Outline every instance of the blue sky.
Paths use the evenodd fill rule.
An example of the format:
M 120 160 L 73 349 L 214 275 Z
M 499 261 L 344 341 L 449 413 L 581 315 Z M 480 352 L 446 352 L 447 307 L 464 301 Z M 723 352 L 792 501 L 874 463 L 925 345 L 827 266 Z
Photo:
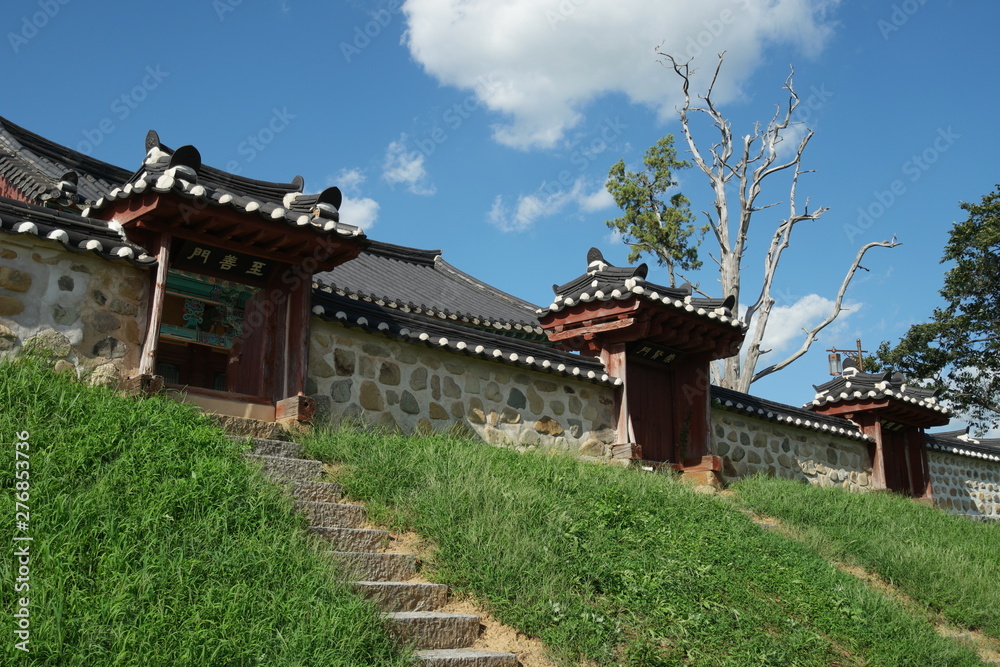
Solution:
M 678 79 L 658 63 L 653 48 L 693 57 L 700 74 L 712 71 L 718 51 L 728 51 L 716 98 L 739 137 L 786 99 L 781 87 L 792 63 L 805 121 L 815 130 L 798 196 L 830 209 L 819 222 L 800 225 L 781 262 L 775 288 L 778 310 L 770 325 L 775 360 L 799 346 L 799 328 L 821 320 L 859 246 L 896 235 L 903 246 L 871 250 L 846 297 L 853 309 L 825 331 L 807 355 L 751 388 L 756 395 L 796 405 L 812 399 L 811 385 L 826 381 L 826 347 L 852 347 L 859 336 L 869 351 L 931 315 L 946 267 L 938 263 L 952 222 L 963 218 L 958 202 L 978 200 L 1000 180 L 991 166 L 1000 146 L 1000 134 L 987 128 L 996 111 L 1000 4 L 941 1 L 729 0 L 666 2 L 659 0 L 348 0 L 342 2 L 225 0 L 167 3 L 10 0 L 2 5 L 4 85 L 0 114 L 44 136 L 129 169 L 140 166 L 145 132 L 152 127 L 170 147 L 193 143 L 206 163 L 260 179 L 286 182 L 301 173 L 311 193 L 336 184 L 347 194 L 342 221 L 363 225 L 373 239 L 424 248 L 442 248 L 449 263 L 542 307 L 552 301 L 551 287 L 583 272 L 587 248 L 598 245 L 612 263 L 624 264 L 627 248 L 610 237 L 604 221 L 619 214 L 603 190 L 609 166 L 621 158 L 636 169 L 646 148 L 666 133 L 677 133 Z M 784 206 L 757 214 L 745 263 L 745 293 L 760 284 L 762 255 Z M 689 169 L 679 174 L 682 189 L 698 211 L 712 204 L 705 177 Z M 720 294 L 705 242 L 705 269 L 689 276 L 711 295 Z M 762 201 L 787 202 L 787 181 L 762 196 Z M 649 280 L 667 282 L 666 271 L 654 266 Z M 703 126 L 697 130 L 703 144 L 716 138 Z

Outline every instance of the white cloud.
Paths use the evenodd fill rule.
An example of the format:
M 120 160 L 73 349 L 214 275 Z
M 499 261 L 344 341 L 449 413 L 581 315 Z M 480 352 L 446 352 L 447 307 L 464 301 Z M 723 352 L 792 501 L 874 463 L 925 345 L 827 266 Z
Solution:
M 349 169 L 344 168 L 329 180 L 331 181 L 330 185 L 337 185 L 343 192 L 348 193 L 348 192 L 356 194 L 360 191 L 360 186 L 366 179 L 362 170 L 357 168 Z
M 586 212 L 593 212 L 615 207 L 615 200 L 606 188 L 602 187 L 589 195 L 583 196 L 580 200 L 580 208 Z
M 404 184 L 411 193 L 421 195 L 431 195 L 436 192 L 436 188 L 431 182 L 424 165 L 425 156 L 417 151 L 408 151 L 406 144 L 407 134 L 402 134 L 399 140 L 391 142 L 387 148 L 383 168 L 383 178 L 391 185 Z
M 810 329 L 816 326 L 831 313 L 834 305 L 832 300 L 816 294 L 810 294 L 797 299 L 794 303 L 777 305 L 772 308 L 761 344 L 764 350 L 770 350 L 775 353 L 790 352 L 793 345 L 796 349 L 805 337 L 804 329 Z M 844 309 L 835 322 L 823 330 L 823 334 L 835 339 L 838 330 L 842 328 L 847 317 L 861 309 L 862 303 L 844 304 Z M 756 323 L 756 319 L 751 325 L 751 333 Z
M 353 198 L 346 195 L 340 209 L 340 220 L 346 224 L 354 225 L 366 231 L 370 230 L 374 224 L 377 218 L 380 205 L 372 199 L 367 197 Z
M 414 59 L 441 83 L 473 91 L 486 108 L 504 115 L 507 122 L 494 126 L 494 138 L 500 143 L 520 149 L 555 146 L 581 119 L 585 104 L 607 93 L 624 93 L 632 102 L 653 108 L 665 119 L 673 116 L 680 89 L 654 55 L 655 46 L 684 60 L 694 57 L 696 85 L 702 85 L 714 68 L 716 53 L 727 50 L 726 63 L 715 88 L 718 104 L 740 95 L 740 83 L 761 63 L 763 50 L 770 44 L 791 44 L 807 55 L 817 55 L 831 35 L 834 25 L 829 16 L 840 0 L 772 0 L 766 3 L 747 0 L 703 0 L 683 2 L 650 2 L 646 0 L 617 0 L 613 2 L 575 0 L 406 0 L 403 8 L 408 24 L 404 39 Z
M 373 199 L 362 196 L 361 185 L 366 179 L 364 172 L 357 168 L 349 169 L 345 168 L 327 179 L 327 186 L 335 185 L 340 188 L 344 196 L 339 212 L 341 222 L 358 227 L 366 231 L 370 230 L 376 222 L 380 205 Z
M 488 217 L 491 223 L 508 232 L 520 232 L 529 229 L 538 220 L 556 215 L 575 205 L 579 211 L 590 213 L 614 206 L 614 200 L 606 190 L 602 188 L 591 193 L 586 193 L 584 178 L 578 178 L 570 187 L 563 187 L 559 182 L 545 183 L 532 194 L 518 196 L 515 205 L 508 205 L 503 196 L 497 195 Z

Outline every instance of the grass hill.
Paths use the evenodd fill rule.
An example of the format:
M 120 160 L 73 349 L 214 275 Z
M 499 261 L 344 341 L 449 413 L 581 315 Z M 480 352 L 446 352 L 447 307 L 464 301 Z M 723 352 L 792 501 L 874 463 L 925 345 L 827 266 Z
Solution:
M 861 495 L 762 478 L 745 481 L 720 498 L 700 494 L 670 476 L 583 463 L 559 455 L 522 454 L 442 436 L 423 438 L 342 432 L 314 438 L 310 446 L 317 457 L 342 462 L 341 480 L 350 496 L 366 501 L 369 512 L 398 528 L 410 527 L 436 544 L 434 578 L 487 602 L 498 619 L 544 640 L 565 665 L 980 665 L 969 644 L 939 635 L 933 622 L 943 615 L 966 628 L 999 638 L 1000 525 L 975 523 L 887 494 Z M 904 589 L 917 601 L 871 585 L 831 563 L 832 558 L 842 564 L 861 563 Z M 761 528 L 747 515 L 755 511 L 788 518 L 788 526 L 807 535 L 805 540 Z
M 166 399 L 132 400 L 50 372 L 43 361 L 31 358 L 0 362 L 0 474 L 7 512 L 0 524 L 6 551 L 0 561 L 0 579 L 6 628 L 0 652 L 0 665 L 204 665 L 402 665 L 407 663 L 383 631 L 376 611 L 333 578 L 327 562 L 305 539 L 304 520 L 291 512 L 291 502 L 240 458 L 241 450 L 189 407 Z M 28 598 L 29 652 L 16 649 L 12 623 L 20 598 Z M 29 544 L 27 590 L 15 592 L 20 564 L 11 553 Z M 16 529 L 14 493 L 25 493 L 27 483 L 28 531 Z M 18 457 L 14 441 L 29 442 Z M 15 470 L 29 472 L 27 479 L 15 479 Z M 31 536 L 31 541 L 13 541 L 16 536 Z
M 315 457 L 341 464 L 339 478 L 352 498 L 366 501 L 370 514 L 395 527 L 414 529 L 436 545 L 428 575 L 480 600 L 501 620 L 546 642 L 559 663 L 569 665 L 981 665 L 969 642 L 941 636 L 934 624 L 949 623 L 989 642 L 999 640 L 1000 525 L 975 524 L 887 494 L 854 495 L 764 479 L 747 480 L 722 497 L 698 494 L 672 477 L 583 463 L 557 455 L 521 454 L 446 436 L 410 437 L 345 430 L 314 435 L 306 444 Z M 242 462 L 241 451 L 187 406 L 160 399 L 132 400 L 52 373 L 39 358 L 0 362 L 0 480 L 9 501 L 3 532 L 10 549 L 0 561 L 0 583 L 8 619 L 29 596 L 30 652 L 18 651 L 11 631 L 0 651 L 4 665 L 404 665 L 408 659 L 384 634 L 375 611 L 338 581 L 305 533 L 288 500 Z M 11 553 L 30 535 L 29 592 L 15 592 L 20 567 Z M 15 526 L 15 498 L 27 480 L 28 531 Z M 843 570 L 857 567 L 892 586 L 874 586 Z M 750 514 L 773 516 L 782 530 L 762 530 Z

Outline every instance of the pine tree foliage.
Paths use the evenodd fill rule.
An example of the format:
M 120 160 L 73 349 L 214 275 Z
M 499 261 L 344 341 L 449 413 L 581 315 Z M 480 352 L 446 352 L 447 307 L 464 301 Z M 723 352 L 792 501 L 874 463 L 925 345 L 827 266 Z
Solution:
M 643 162 L 645 170 L 637 172 L 627 171 L 623 159 L 611 167 L 606 187 L 624 213 L 621 217 L 606 221 L 608 227 L 619 232 L 631 248 L 628 261 L 633 264 L 643 252 L 652 255 L 669 271 L 670 286 L 676 286 L 676 271 L 698 269 L 701 265 L 698 255 L 697 247 L 708 226 L 696 227 L 693 223 L 695 217 L 690 210 L 688 199 L 679 192 L 669 193 L 679 185 L 673 175 L 675 171 L 692 166 L 690 162 L 678 159 L 673 136 L 668 134 L 647 150 Z
M 930 321 L 912 326 L 895 347 L 884 341 L 878 350 L 878 360 L 881 367 L 902 370 L 912 378 L 929 378 L 936 385 L 945 388 L 954 409 L 968 416 L 974 426 L 981 429 L 1000 425 L 1000 186 L 982 198 L 981 203 L 962 203 L 960 207 L 968 213 L 967 219 L 954 225 L 941 263 L 954 263 L 946 272 L 941 294 L 946 305 L 933 311 Z

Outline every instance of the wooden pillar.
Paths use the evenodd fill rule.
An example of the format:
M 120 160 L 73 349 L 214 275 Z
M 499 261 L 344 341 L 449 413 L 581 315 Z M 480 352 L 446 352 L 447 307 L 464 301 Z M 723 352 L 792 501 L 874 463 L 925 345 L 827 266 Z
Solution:
M 869 415 L 845 415 L 857 423 L 864 434 L 871 438 L 875 443 L 870 446 L 871 458 L 871 488 L 876 490 L 887 489 L 886 482 L 885 462 L 881 424 Z
M 923 429 L 913 428 L 907 433 L 907 446 L 910 465 L 911 489 L 913 497 L 922 498 L 928 498 L 932 497 L 930 481 L 930 473 Z
M 155 375 L 155 366 L 162 315 L 170 257 L 170 247 L 172 238 L 169 233 L 162 233 L 159 238 L 159 246 L 157 256 L 157 268 L 149 303 L 149 311 L 147 319 L 147 328 L 140 359 L 138 375 Z
M 305 395 L 305 381 L 308 374 L 308 352 L 310 335 L 312 279 L 306 272 L 296 269 L 298 276 L 287 301 L 286 347 L 286 377 L 284 389 L 284 397 Z
M 608 375 L 622 380 L 622 384 L 616 395 L 616 411 L 617 415 L 616 432 L 616 444 L 622 444 L 635 442 L 635 437 L 631 422 L 628 403 L 628 389 L 626 355 L 626 347 L 624 343 L 603 346 L 600 351 L 600 359 Z

